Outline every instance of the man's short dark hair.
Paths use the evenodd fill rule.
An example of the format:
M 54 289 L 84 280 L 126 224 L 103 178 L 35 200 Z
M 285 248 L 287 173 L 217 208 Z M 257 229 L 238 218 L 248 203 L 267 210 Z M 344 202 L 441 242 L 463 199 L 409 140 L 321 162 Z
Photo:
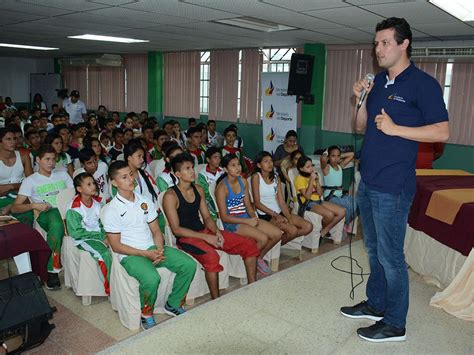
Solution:
M 162 130 L 158 130 L 153 133 L 153 138 L 154 140 L 158 140 L 161 136 L 167 136 L 167 135 L 166 131 Z
M 173 126 L 174 125 L 173 121 L 167 121 L 163 124 L 163 128 L 164 128 L 169 125 Z
M 108 174 L 111 180 L 115 179 L 118 173 L 118 171 L 124 168 L 128 167 L 128 166 L 127 162 L 121 160 L 117 160 L 110 164 L 108 171 Z
M 213 123 L 216 124 L 216 121 L 214 120 L 208 120 L 207 125 L 208 126 Z
M 228 126 L 224 131 L 223 133 L 225 137 L 228 134 L 226 133 L 233 132 L 237 135 L 237 130 L 232 126 Z
M 180 170 L 184 162 L 191 162 L 194 167 L 194 159 L 192 155 L 186 152 L 184 152 L 175 156 L 171 161 L 171 165 L 173 172 L 176 172 Z
M 190 138 L 193 134 L 197 133 L 201 133 L 201 128 L 200 128 L 196 126 L 192 127 L 190 127 L 187 131 L 187 137 Z
M 412 47 L 412 32 L 410 26 L 406 20 L 403 18 L 390 17 L 382 21 L 376 25 L 376 32 L 381 31 L 387 29 L 394 29 L 395 33 L 394 32 L 394 37 L 398 45 L 402 44 L 405 39 L 409 39 L 409 44 L 407 48 L 407 55 L 409 59 L 411 57 Z
M 39 136 L 39 131 L 35 129 L 31 129 L 31 130 L 26 131 L 24 135 L 25 137 L 25 139 L 29 140 L 29 138 L 31 135 L 38 134 Z
M 113 129 L 112 134 L 112 136 L 115 140 L 116 135 L 121 134 L 123 135 L 124 133 L 122 128 L 117 128 Z
M 194 118 L 192 117 L 188 119 L 188 126 L 192 124 L 193 123 L 197 123 L 197 120 Z
M 221 150 L 219 148 L 215 147 L 211 146 L 213 147 L 209 147 L 205 153 L 205 157 L 211 159 L 212 156 L 217 153 L 221 154 Z
M 52 146 L 48 144 L 43 144 L 45 145 L 40 146 L 39 150 L 38 148 L 37 156 L 40 160 L 41 159 L 48 153 L 52 153 L 56 155 L 56 151 Z
M 90 148 L 83 148 L 79 153 L 79 159 L 81 163 L 84 163 L 89 160 L 93 157 L 95 156 L 95 152 Z
M 69 128 L 66 124 L 59 124 L 61 125 L 57 125 L 54 129 L 55 132 L 59 133 L 62 129 L 66 129 L 70 132 L 71 132 Z
M 57 119 L 63 117 L 62 115 L 58 114 L 53 114 L 51 117 L 51 123 L 52 123 Z
M 7 133 L 13 133 L 13 135 L 16 131 L 15 130 L 14 131 L 12 126 L 6 126 L 8 127 L 0 128 L 0 141 L 4 138 Z

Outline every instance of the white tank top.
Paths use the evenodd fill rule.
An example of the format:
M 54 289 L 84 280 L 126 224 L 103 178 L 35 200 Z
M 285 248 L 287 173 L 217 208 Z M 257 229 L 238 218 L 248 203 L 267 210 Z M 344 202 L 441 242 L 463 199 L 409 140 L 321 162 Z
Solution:
M 260 202 L 268 208 L 277 213 L 280 213 L 281 211 L 277 201 L 277 191 L 278 185 L 276 177 L 271 184 L 267 184 L 263 178 L 260 173 L 258 173 L 259 179 L 259 184 Z M 265 212 L 257 210 L 258 213 L 263 215 Z
M 0 185 L 6 184 L 17 183 L 21 183 L 24 178 L 24 169 L 19 150 L 15 152 L 16 159 L 14 165 L 10 167 L 4 164 L 4 162 L 0 159 Z

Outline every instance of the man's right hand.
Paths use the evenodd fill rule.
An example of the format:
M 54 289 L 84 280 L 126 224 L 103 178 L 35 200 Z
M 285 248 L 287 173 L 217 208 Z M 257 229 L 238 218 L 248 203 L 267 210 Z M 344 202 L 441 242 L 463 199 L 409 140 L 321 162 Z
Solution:
M 365 90 L 367 91 L 367 95 L 371 90 L 373 86 L 374 82 L 373 80 L 370 84 L 370 86 L 366 78 L 364 78 L 354 83 L 353 88 L 353 93 L 356 97 L 358 100 L 361 96 L 363 91 Z

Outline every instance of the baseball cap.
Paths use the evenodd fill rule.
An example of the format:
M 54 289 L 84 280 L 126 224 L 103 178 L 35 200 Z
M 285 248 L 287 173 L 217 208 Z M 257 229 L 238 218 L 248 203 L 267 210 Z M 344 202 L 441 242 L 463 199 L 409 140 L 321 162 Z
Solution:
M 80 95 L 78 91 L 76 90 L 72 90 L 70 95 L 76 97 L 80 97 Z

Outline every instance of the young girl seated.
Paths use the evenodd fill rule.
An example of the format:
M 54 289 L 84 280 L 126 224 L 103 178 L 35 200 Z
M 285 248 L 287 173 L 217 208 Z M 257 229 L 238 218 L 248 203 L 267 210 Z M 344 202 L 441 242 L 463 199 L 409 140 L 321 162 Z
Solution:
M 55 172 L 63 171 L 67 172 L 72 178 L 74 169 L 70 155 L 66 152 L 63 151 L 63 138 L 58 134 L 54 133 L 47 136 L 45 140 L 45 144 L 51 145 L 56 152 L 56 162 L 54 170 Z
M 281 182 L 274 170 L 272 155 L 268 152 L 264 151 L 257 154 L 255 161 L 255 165 L 254 173 L 251 178 L 252 193 L 254 202 L 259 218 L 267 221 L 278 227 L 283 232 L 282 239 L 282 245 L 297 237 L 309 234 L 312 230 L 312 224 L 295 214 L 291 214 L 287 206 L 283 197 Z
M 111 158 L 108 154 L 105 148 L 103 148 L 98 138 L 90 136 L 91 137 L 86 137 L 84 140 L 84 147 L 87 148 L 92 149 L 96 155 L 98 159 L 98 161 L 100 161 L 104 163 L 108 166 L 111 162 Z
M 327 149 L 327 154 L 323 154 L 320 158 L 321 166 L 324 177 L 324 199 L 342 207 L 346 209 L 345 220 L 345 224 L 344 228 L 347 234 L 351 232 L 350 224 L 354 218 L 355 201 L 351 196 L 343 195 L 342 187 L 343 177 L 343 168 L 354 159 L 354 152 L 349 152 L 342 154 L 340 148 L 336 146 L 332 146 Z
M 297 167 L 299 174 L 296 178 L 294 184 L 298 194 L 300 194 L 302 204 L 309 200 L 306 210 L 311 211 L 320 215 L 323 217 L 322 221 L 321 238 L 327 238 L 331 237 L 329 231 L 345 216 L 345 209 L 333 203 L 324 201 L 322 199 L 322 188 L 318 180 L 318 176 L 314 169 L 311 159 L 306 156 L 302 156 L 297 163 Z
M 224 225 L 224 230 L 246 236 L 255 240 L 260 253 L 257 263 L 257 268 L 260 273 L 264 274 L 269 274 L 271 270 L 263 259 L 263 256 L 269 251 L 281 240 L 282 232 L 275 226 L 264 220 L 258 219 L 250 201 L 247 181 L 241 177 L 242 168 L 238 158 L 233 154 L 229 154 L 222 158 L 222 166 L 225 172 L 217 181 L 216 194 L 216 198 L 221 219 Z
M 84 172 L 77 175 L 74 179 L 74 185 L 77 195 L 71 202 L 68 207 L 66 214 L 66 222 L 68 233 L 74 240 L 74 244 L 80 249 L 89 252 L 93 258 L 97 261 L 104 280 L 104 288 L 106 293 L 110 295 L 110 287 L 109 287 L 112 258 L 109 250 L 105 232 L 99 218 L 102 205 L 102 198 L 97 195 L 97 186 L 94 177 L 88 173 Z

